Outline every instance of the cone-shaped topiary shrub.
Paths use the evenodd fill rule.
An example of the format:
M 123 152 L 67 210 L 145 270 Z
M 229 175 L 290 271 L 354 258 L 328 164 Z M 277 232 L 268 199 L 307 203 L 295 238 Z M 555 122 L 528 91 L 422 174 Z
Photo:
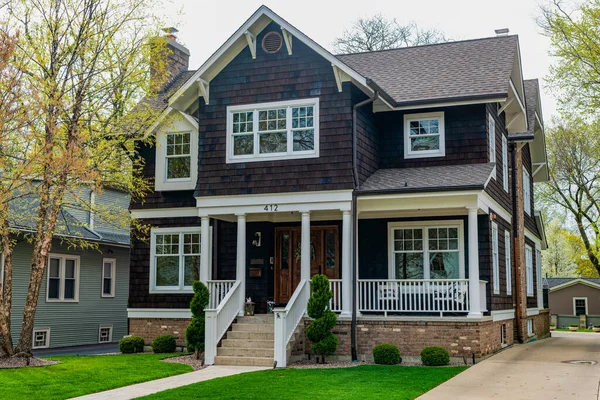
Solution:
M 171 353 L 175 352 L 176 348 L 176 337 L 170 334 L 160 335 L 160 336 L 156 337 L 152 344 L 152 349 L 154 353 Z
M 185 333 L 187 349 L 189 351 L 195 352 L 197 360 L 200 358 L 200 354 L 204 352 L 205 340 L 205 309 L 209 303 L 209 292 L 207 287 L 200 281 L 193 282 L 194 295 L 190 304 L 190 309 L 192 313 L 192 320 L 186 330 L 186 335 Z
M 444 366 L 449 364 L 449 353 L 445 348 L 432 346 L 424 348 L 421 353 L 421 359 L 424 365 L 429 366 Z
M 321 362 L 325 364 L 325 356 L 334 354 L 337 348 L 338 341 L 336 336 L 330 332 L 335 327 L 337 320 L 336 314 L 329 309 L 329 302 L 332 297 L 329 282 L 326 276 L 318 274 L 313 276 L 311 287 L 312 293 L 307 305 L 307 314 L 315 320 L 306 328 L 306 336 L 312 343 L 312 351 L 317 355 L 321 355 Z
M 373 356 L 375 364 L 390 365 L 395 365 L 400 363 L 402 361 L 400 351 L 398 347 L 392 344 L 381 344 L 373 347 Z

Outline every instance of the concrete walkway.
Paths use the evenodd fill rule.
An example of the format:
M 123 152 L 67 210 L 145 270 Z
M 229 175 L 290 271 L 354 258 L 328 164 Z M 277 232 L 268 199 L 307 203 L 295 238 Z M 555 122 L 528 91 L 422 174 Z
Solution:
M 592 365 L 576 365 L 563 362 L 571 360 L 588 360 L 600 362 L 600 334 L 587 334 L 567 335 L 558 336 L 523 345 L 517 345 L 481 362 L 422 396 L 418 400 L 449 399 L 507 399 L 511 400 L 532 399 L 551 400 L 574 399 L 597 400 L 600 381 L 600 364 Z
M 156 380 L 124 387 L 107 391 L 84 396 L 75 399 L 96 400 L 104 399 L 117 400 L 127 400 L 148 395 L 170 389 L 188 385 L 216 378 L 234 375 L 242 373 L 268 369 L 270 368 L 258 367 L 226 366 L 210 366 L 205 369 L 171 377 Z

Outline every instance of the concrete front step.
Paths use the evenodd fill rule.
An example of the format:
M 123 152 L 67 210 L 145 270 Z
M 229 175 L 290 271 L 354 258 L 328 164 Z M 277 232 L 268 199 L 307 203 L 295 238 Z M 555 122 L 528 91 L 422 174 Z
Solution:
M 272 367 L 274 363 L 273 357 L 250 357 L 228 356 L 215 356 L 215 365 L 228 365 L 251 366 L 257 366 Z
M 232 331 L 234 332 L 238 331 L 251 332 L 259 332 L 274 333 L 274 325 L 272 324 L 245 323 L 244 323 L 233 323 L 232 326 Z
M 267 324 L 271 324 L 271 326 L 274 322 L 274 319 L 273 314 L 262 314 L 260 315 L 250 316 L 238 317 L 237 320 L 238 323 Z
M 219 347 L 217 350 L 217 356 L 228 356 L 251 357 L 267 357 L 274 358 L 274 348 L 249 348 L 227 347 Z
M 251 340 L 255 339 L 266 340 L 274 340 L 274 332 L 263 332 L 241 331 L 236 330 L 234 331 L 227 332 L 227 339 L 246 339 Z
M 247 339 L 230 339 L 228 338 L 221 341 L 222 347 L 235 348 L 269 348 L 274 349 L 274 340 Z

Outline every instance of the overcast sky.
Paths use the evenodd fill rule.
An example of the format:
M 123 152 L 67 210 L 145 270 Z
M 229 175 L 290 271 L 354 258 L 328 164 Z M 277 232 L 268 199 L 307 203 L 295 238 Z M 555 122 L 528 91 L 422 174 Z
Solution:
M 535 20 L 539 13 L 540 0 L 432 0 L 358 1 L 304 0 L 300 1 L 280 0 L 174 0 L 167 10 L 163 10 L 168 21 L 179 29 L 179 40 L 189 48 L 191 53 L 191 68 L 197 68 L 220 46 L 227 40 L 260 5 L 264 4 L 321 45 L 330 50 L 334 38 L 341 35 L 358 18 L 380 13 L 397 20 L 401 24 L 413 21 L 423 28 L 436 28 L 450 38 L 457 40 L 494 36 L 494 29 L 509 28 L 511 34 L 518 34 L 520 41 L 524 79 L 541 78 L 543 94 L 542 98 L 544 118 L 549 122 L 550 116 L 556 114 L 556 102 L 545 88 L 544 78 L 547 74 L 551 60 L 548 55 L 549 41 L 541 35 Z

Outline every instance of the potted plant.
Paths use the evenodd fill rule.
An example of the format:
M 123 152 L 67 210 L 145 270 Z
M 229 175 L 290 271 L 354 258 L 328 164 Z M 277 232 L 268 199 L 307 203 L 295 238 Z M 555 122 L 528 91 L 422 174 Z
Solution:
M 549 331 L 554 331 L 556 329 L 556 325 L 550 325 L 549 329 L 551 330 Z
M 573 332 L 574 332 L 578 331 L 579 327 L 579 324 L 570 324 L 569 326 L 569 330 Z
M 600 332 L 600 324 L 596 324 L 598 325 L 593 325 L 592 330 L 595 332 Z

